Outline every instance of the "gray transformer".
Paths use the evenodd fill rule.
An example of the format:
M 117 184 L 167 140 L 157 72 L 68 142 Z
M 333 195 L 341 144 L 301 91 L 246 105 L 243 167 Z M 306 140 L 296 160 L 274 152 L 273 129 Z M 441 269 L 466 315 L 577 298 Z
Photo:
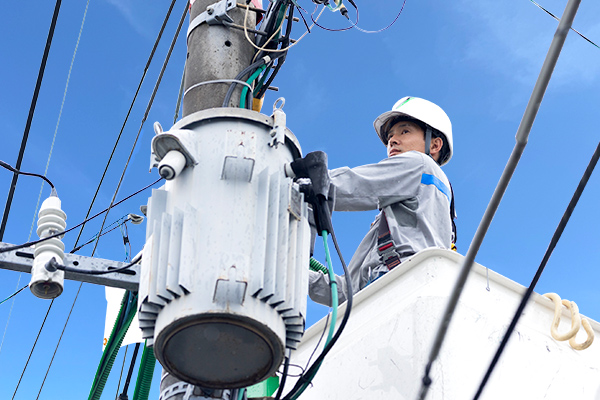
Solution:
M 153 345 L 156 357 L 167 371 L 183 381 L 206 388 L 240 388 L 254 384 L 275 373 L 283 359 L 286 349 L 295 349 L 304 332 L 308 282 L 310 231 L 307 217 L 308 207 L 296 184 L 284 174 L 284 165 L 301 155 L 299 144 L 294 136 L 285 126 L 285 115 L 280 108 L 274 108 L 274 116 L 270 117 L 245 109 L 215 108 L 197 112 L 182 119 L 167 133 L 158 129 L 152 144 L 152 162 L 167 180 L 164 186 L 153 191 L 148 203 L 146 243 L 143 252 L 139 293 L 139 322 L 145 339 Z

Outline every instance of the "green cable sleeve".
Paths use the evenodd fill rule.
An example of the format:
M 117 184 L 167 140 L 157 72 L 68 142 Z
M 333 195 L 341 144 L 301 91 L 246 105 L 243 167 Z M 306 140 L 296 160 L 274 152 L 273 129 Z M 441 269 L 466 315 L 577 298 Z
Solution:
M 327 240 L 328 234 L 325 229 L 322 233 L 329 275 L 332 294 L 332 315 L 330 327 L 325 346 L 330 342 L 334 332 L 337 318 L 338 298 L 337 284 L 335 278 L 331 261 Z M 294 396 L 291 397 L 291 400 L 297 399 L 306 389 L 310 385 L 312 380 L 318 371 L 321 365 L 320 363 L 312 375 L 307 380 Z M 315 262 L 319 262 L 315 260 Z M 312 265 L 312 259 L 311 260 Z
M 328 269 L 331 289 L 332 305 L 332 315 L 329 332 L 325 344 L 326 346 L 330 341 L 334 332 L 337 320 L 338 298 L 337 284 L 331 261 L 330 254 L 327 241 L 328 235 L 327 231 L 325 229 L 322 233 L 326 258 Z
M 100 361 L 90 392 L 88 400 L 99 400 L 102 394 L 105 385 L 113 365 L 126 333 L 136 313 L 137 307 L 137 294 L 130 299 L 130 292 L 126 291 L 124 296 L 122 304 L 114 326 Z M 119 322 L 126 308 L 130 309 L 128 313 L 125 317 L 123 324 L 119 327 Z
M 133 396 L 133 400 L 148 400 L 151 385 L 156 362 L 156 359 L 153 352 L 153 348 L 149 347 L 145 344 L 140 363 L 140 366 Z
M 253 73 L 250 77 L 246 82 L 250 84 L 266 69 L 266 65 L 263 65 Z M 246 99 L 248 91 L 248 87 L 244 86 L 241 93 L 240 100 L 240 108 L 245 108 L 246 104 Z

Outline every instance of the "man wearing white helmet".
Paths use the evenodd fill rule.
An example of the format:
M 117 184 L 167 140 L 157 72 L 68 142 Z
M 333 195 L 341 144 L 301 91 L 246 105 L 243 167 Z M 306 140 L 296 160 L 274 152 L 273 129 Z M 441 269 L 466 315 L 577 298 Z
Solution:
M 329 193 L 334 193 L 334 211 L 360 211 L 376 209 L 381 210 L 353 256 L 348 267 L 354 294 L 419 251 L 429 247 L 453 248 L 453 204 L 450 183 L 440 167 L 449 161 L 453 152 L 452 130 L 450 119 L 440 107 L 426 100 L 414 97 L 406 97 L 399 100 L 390 111 L 383 113 L 374 122 L 375 130 L 386 147 L 388 157 L 378 163 L 352 168 L 344 167 L 329 171 L 332 186 Z M 310 271 L 309 295 L 315 301 L 329 305 L 331 300 L 328 276 L 319 272 Z M 337 277 L 339 302 L 346 301 L 346 284 L 344 279 Z

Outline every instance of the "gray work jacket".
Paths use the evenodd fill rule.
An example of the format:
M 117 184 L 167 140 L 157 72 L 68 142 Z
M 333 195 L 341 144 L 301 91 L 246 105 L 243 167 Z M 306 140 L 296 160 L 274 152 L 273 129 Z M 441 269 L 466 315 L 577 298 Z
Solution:
M 448 179 L 437 163 L 431 157 L 416 151 L 410 151 L 383 160 L 378 163 L 351 168 L 345 167 L 329 171 L 331 182 L 330 194 L 334 191 L 334 211 L 361 211 L 379 209 L 385 212 L 390 232 L 401 260 L 405 260 L 417 252 L 430 247 L 451 248 L 452 228 L 450 214 L 451 189 Z M 348 266 L 354 293 L 362 289 L 374 279 L 387 271 L 387 267 L 381 262 L 377 249 L 377 242 L 380 220 L 384 215 L 380 212 L 354 254 Z M 310 271 L 309 282 L 309 294 L 312 300 L 330 306 L 331 298 L 328 276 L 320 272 Z M 346 301 L 346 283 L 343 277 L 337 276 L 339 303 Z

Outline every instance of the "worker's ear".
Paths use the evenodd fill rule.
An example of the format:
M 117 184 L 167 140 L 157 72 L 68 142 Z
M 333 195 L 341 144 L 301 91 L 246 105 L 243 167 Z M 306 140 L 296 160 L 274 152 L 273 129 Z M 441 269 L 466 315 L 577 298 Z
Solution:
M 430 154 L 435 160 L 436 154 L 438 157 L 441 150 L 442 150 L 443 144 L 443 139 L 439 137 L 435 137 L 431 139 L 430 148 Z

